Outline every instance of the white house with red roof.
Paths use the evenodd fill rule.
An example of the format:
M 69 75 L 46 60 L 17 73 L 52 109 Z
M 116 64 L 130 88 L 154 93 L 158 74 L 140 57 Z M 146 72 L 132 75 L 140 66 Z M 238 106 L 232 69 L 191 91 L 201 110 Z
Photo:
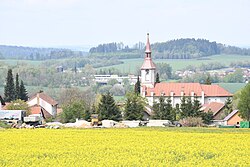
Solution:
M 53 99 L 49 96 L 43 92 L 40 92 L 38 93 L 32 97 L 31 97 L 27 103 L 31 108 L 31 113 L 34 114 L 40 114 L 45 118 L 56 117 L 57 113 L 57 107 L 58 103 Z
M 154 101 L 155 101 L 161 96 L 171 97 L 172 105 L 176 107 L 176 104 L 180 104 L 183 96 L 190 96 L 193 100 L 196 96 L 200 101 L 202 105 L 211 103 L 212 102 L 216 102 L 225 103 L 225 102 L 228 97 L 232 97 L 233 95 L 218 85 L 206 85 L 198 83 L 164 83 L 166 82 L 160 83 L 155 83 L 155 80 L 156 66 L 153 61 L 151 55 L 151 49 L 149 39 L 149 34 L 147 34 L 147 41 L 146 45 L 145 56 L 143 64 L 141 68 L 141 94 L 142 96 L 147 98 L 149 105 L 152 106 Z

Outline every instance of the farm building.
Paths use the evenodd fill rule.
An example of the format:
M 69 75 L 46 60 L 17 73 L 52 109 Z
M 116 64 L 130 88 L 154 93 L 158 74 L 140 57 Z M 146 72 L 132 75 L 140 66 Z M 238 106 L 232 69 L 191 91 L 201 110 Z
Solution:
M 153 61 L 151 55 L 151 48 L 149 40 L 149 35 L 148 33 L 145 54 L 145 56 L 143 64 L 141 68 L 141 94 L 142 96 L 147 98 L 149 105 L 152 106 L 154 101 L 157 101 L 160 96 L 170 97 L 171 99 L 172 104 L 175 108 L 176 105 L 181 103 L 181 100 L 183 96 L 188 96 L 192 98 L 193 100 L 196 96 L 199 101 L 200 101 L 202 105 L 211 103 L 212 102 L 216 102 L 225 103 L 225 102 L 228 97 L 232 97 L 233 95 L 218 85 L 206 85 L 198 83 L 155 83 L 155 80 L 156 66 Z

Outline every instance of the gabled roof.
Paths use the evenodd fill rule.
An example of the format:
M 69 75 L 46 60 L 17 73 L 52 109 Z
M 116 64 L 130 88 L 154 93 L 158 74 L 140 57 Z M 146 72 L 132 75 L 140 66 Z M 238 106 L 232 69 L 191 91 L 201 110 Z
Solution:
M 205 93 L 205 96 L 233 96 L 232 94 L 227 91 L 223 88 L 218 85 L 201 85 L 201 86 Z
M 57 105 L 58 103 L 53 99 L 49 96 L 43 92 L 39 93 L 38 93 L 30 98 L 29 101 L 33 100 L 33 99 L 38 97 L 39 95 L 39 98 L 43 99 L 45 101 L 53 106 Z
M 238 113 L 238 110 L 233 110 L 229 115 L 224 118 L 224 121 L 227 121 L 233 117 L 234 115 Z
M 47 110 L 42 107 L 38 105 L 35 105 L 31 107 L 31 114 L 41 114 L 44 119 L 51 118 L 52 116 Z
M 224 103 L 214 102 L 210 102 L 212 103 L 208 104 L 204 110 L 204 112 L 208 112 L 209 111 L 213 112 L 213 115 L 216 115 L 220 110 L 221 112 L 221 109 L 226 105 Z
M 202 91 L 204 92 L 204 96 L 207 97 L 211 96 L 214 97 L 232 96 L 233 95 L 218 85 L 203 85 L 199 83 L 166 83 L 162 82 L 164 83 L 156 83 L 154 87 L 155 88 L 148 88 L 146 89 L 147 93 L 146 96 L 150 96 L 153 91 L 155 96 L 161 96 L 163 92 L 164 94 L 164 96 L 170 96 L 170 93 L 173 92 L 174 94 L 174 96 L 181 96 L 181 92 L 185 93 L 184 94 L 184 96 L 191 96 L 191 93 L 194 92 L 195 96 L 202 96 Z
M 150 92 L 154 92 L 155 97 L 156 96 L 161 96 L 163 92 L 164 94 L 164 96 L 170 96 L 170 93 L 173 92 L 174 94 L 174 96 L 181 96 L 181 92 L 184 92 L 185 97 L 186 96 L 190 96 L 192 91 L 193 92 L 198 96 L 201 96 L 202 89 L 199 83 L 166 83 L 162 82 L 164 83 L 156 83 L 154 88 L 148 88 L 147 91 L 147 95 L 150 95 Z

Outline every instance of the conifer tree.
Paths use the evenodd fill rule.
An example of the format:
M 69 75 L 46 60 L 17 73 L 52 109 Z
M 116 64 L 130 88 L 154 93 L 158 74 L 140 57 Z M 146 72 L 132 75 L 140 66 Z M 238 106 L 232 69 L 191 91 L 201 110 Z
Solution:
M 140 90 L 141 84 L 140 85 L 139 75 L 137 78 L 137 81 L 134 88 L 134 92 L 138 95 L 140 94 Z
M 144 107 L 146 103 L 145 102 L 143 98 L 141 96 L 134 93 L 129 93 L 125 96 L 127 96 L 127 99 L 125 104 L 124 119 L 127 120 L 142 120 L 143 118 L 143 113 L 145 109 Z
M 115 101 L 112 95 L 108 92 L 108 93 L 102 95 L 102 97 L 98 106 L 98 112 L 101 120 L 107 119 L 117 121 L 121 120 L 121 112 L 118 107 L 115 103 Z
M 171 100 L 172 99 L 168 98 L 166 103 L 165 98 L 166 97 L 161 96 L 159 99 L 159 102 L 155 102 L 153 105 L 154 116 L 152 117 L 155 119 L 167 120 L 171 120 L 171 121 L 175 119 L 175 115 L 172 113 L 174 112 L 172 107 Z
M 201 116 L 203 111 L 201 110 L 202 106 L 199 100 L 198 99 L 197 95 L 194 99 L 193 106 L 193 115 L 189 115 L 195 117 L 200 117 Z
M 206 85 L 211 85 L 211 80 L 210 75 L 208 75 L 205 82 Z
M 9 69 L 7 74 L 6 83 L 6 84 L 4 88 L 5 101 L 8 102 L 15 100 L 15 95 L 16 97 L 15 91 L 15 87 L 13 78 L 12 71 L 13 70 Z
M 19 95 L 21 100 L 27 101 L 28 99 L 28 97 L 26 89 L 22 80 L 21 79 L 20 90 L 20 94 Z
M 160 83 L 159 73 L 157 73 L 156 76 L 156 83 Z
M 20 99 L 20 89 L 19 80 L 19 76 L 17 72 L 16 76 L 15 87 L 15 99 Z

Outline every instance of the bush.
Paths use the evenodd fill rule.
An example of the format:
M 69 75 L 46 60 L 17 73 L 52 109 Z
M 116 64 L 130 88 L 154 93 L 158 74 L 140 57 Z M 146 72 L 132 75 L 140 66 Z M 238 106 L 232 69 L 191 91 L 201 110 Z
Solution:
M 203 122 L 202 118 L 198 117 L 186 117 L 188 118 L 184 118 L 180 120 L 180 122 L 183 126 L 188 127 L 196 127 L 199 126 L 197 127 L 203 126 Z
M 10 128 L 10 124 L 9 126 L 6 122 L 0 121 L 0 128 Z

